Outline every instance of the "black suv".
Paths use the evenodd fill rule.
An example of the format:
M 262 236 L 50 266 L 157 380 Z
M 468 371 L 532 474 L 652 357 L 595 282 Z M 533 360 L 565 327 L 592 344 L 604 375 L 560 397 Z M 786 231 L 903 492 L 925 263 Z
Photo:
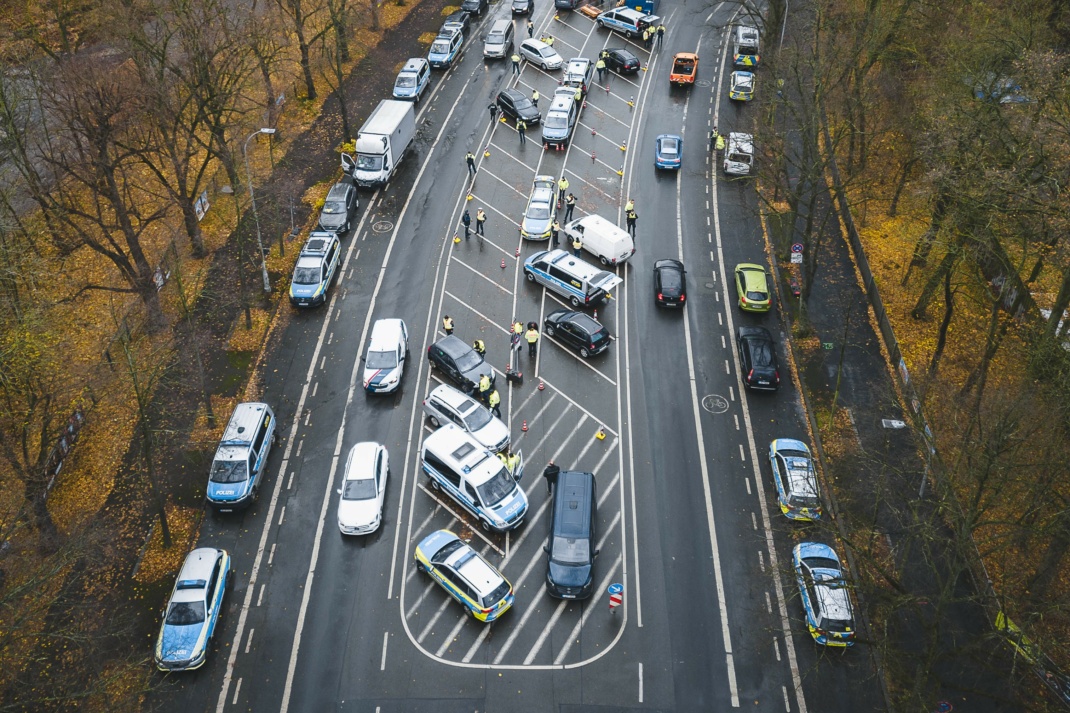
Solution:
M 741 326 L 737 328 L 737 343 L 745 384 L 749 389 L 776 391 L 779 384 L 779 365 L 774 342 L 769 331 L 765 328 Z
M 544 334 L 549 337 L 556 337 L 566 345 L 578 350 L 580 355 L 585 358 L 602 352 L 608 349 L 611 340 L 609 331 L 600 323 L 585 313 L 563 309 L 558 309 L 547 316 L 544 323 Z
M 355 187 L 349 182 L 339 182 L 330 189 L 319 217 L 319 227 L 323 230 L 335 233 L 340 238 L 350 231 L 352 221 L 359 207 L 359 201 Z
M 500 92 L 497 98 L 497 104 L 504 115 L 514 119 L 523 119 L 529 126 L 541 122 L 541 114 L 529 98 L 520 91 L 515 89 L 507 89 Z
M 620 74 L 631 74 L 640 71 L 640 61 L 635 55 L 626 49 L 620 48 L 610 48 L 605 50 L 608 54 L 605 61 L 607 68 Z
M 484 358 L 469 345 L 456 336 L 449 335 L 428 347 L 428 356 L 431 367 L 439 369 L 461 388 L 469 393 L 478 392 L 478 384 L 481 376 L 485 374 L 490 378 L 492 389 L 495 381 L 495 375 L 492 367 L 485 362 Z

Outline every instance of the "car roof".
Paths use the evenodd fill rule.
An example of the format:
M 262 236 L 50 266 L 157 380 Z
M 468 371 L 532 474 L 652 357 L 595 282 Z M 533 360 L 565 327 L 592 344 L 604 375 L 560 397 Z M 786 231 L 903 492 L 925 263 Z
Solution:
M 396 318 L 383 318 L 376 321 L 373 326 L 369 343 L 369 351 L 395 348 L 402 339 L 403 335 L 403 320 Z
M 300 255 L 301 257 L 325 255 L 333 243 L 337 241 L 336 237 L 332 234 L 323 232 L 313 232 L 309 237 L 302 248 Z
M 508 88 L 503 90 L 499 92 L 499 96 L 505 96 L 515 101 L 526 98 L 526 97 L 521 91 L 512 88 Z
M 560 502 L 564 505 L 554 523 L 554 536 L 575 537 L 590 535 L 590 522 L 591 510 L 590 501 L 593 497 L 594 477 L 592 473 L 572 471 L 561 471 L 555 486 L 555 507 Z M 582 506 L 586 500 L 586 507 Z
M 436 346 L 448 355 L 455 358 L 464 354 L 472 350 L 472 347 L 455 335 L 449 335 L 434 343 Z
M 224 551 L 214 548 L 206 548 L 193 549 L 186 558 L 176 579 L 176 588 L 171 601 L 179 602 L 200 601 L 204 599 L 204 591 L 217 561 Z
M 462 29 L 455 24 L 455 22 L 447 20 L 447 21 L 441 29 L 436 39 L 449 39 L 451 40 L 455 37 L 462 34 Z
M 784 461 L 784 473 L 782 474 L 786 481 L 792 494 L 804 496 L 817 497 L 816 477 L 812 467 L 812 460 L 808 457 L 792 455 L 788 456 L 778 452 L 779 457 Z
M 741 338 L 750 339 L 762 339 L 772 341 L 772 335 L 765 327 L 741 326 L 736 329 L 738 329 L 738 334 Z
M 466 543 L 447 558 L 446 564 L 455 569 L 476 591 L 480 597 L 486 596 L 503 583 L 504 578 L 500 573 L 479 556 L 477 552 Z
M 675 259 L 659 259 L 654 264 L 654 269 L 672 269 L 680 271 L 685 271 L 684 264 L 680 261 Z
M 531 204 L 542 203 L 552 203 L 553 193 L 553 189 L 543 186 L 541 186 L 534 189 L 531 196 L 530 201 Z
M 622 48 L 607 48 L 607 52 L 620 54 L 620 55 L 630 59 L 639 59 L 636 55 L 626 48 L 620 47 Z
M 572 96 L 570 96 L 555 94 L 550 107 L 548 111 L 557 112 L 567 112 L 575 100 Z
M 238 404 L 235 408 L 228 423 L 219 445 L 246 445 L 251 444 L 262 414 L 268 409 L 267 403 L 247 402 Z
M 401 71 L 404 72 L 416 72 L 418 71 L 427 64 L 427 60 L 424 58 L 409 58 L 406 62 Z
M 374 477 L 374 460 L 381 446 L 375 442 L 368 441 L 355 444 L 350 450 L 345 467 L 344 481 L 367 479 Z
M 732 73 L 732 83 L 738 85 L 753 85 L 755 76 L 753 73 L 745 71 L 737 71 Z
M 538 186 L 543 183 L 552 189 L 556 184 L 556 180 L 553 175 L 537 175 L 533 180 L 533 186 Z
M 538 52 L 542 49 L 550 46 L 540 40 L 529 38 L 524 40 L 521 44 L 522 47 L 526 47 L 535 51 Z
M 568 61 L 566 68 L 566 74 L 571 73 L 585 74 L 591 65 L 591 60 L 587 58 L 573 58 Z
M 433 397 L 445 403 L 455 409 L 460 410 L 461 406 L 466 403 L 476 403 L 474 399 L 455 388 L 447 384 L 441 384 L 430 392 L 429 397 Z
M 453 423 L 445 425 L 432 433 L 424 440 L 424 450 L 433 450 L 438 457 L 449 461 L 452 465 L 461 468 L 467 481 L 475 487 L 481 485 L 497 475 L 504 466 L 490 451 L 472 436 Z
M 352 188 L 351 184 L 343 182 L 340 182 L 333 185 L 328 194 L 326 200 L 339 200 L 344 198 L 349 193 Z

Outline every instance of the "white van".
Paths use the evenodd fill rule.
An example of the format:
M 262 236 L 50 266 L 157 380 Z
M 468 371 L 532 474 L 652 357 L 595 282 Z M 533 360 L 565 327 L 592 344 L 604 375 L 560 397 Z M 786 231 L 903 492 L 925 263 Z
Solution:
M 361 358 L 364 363 L 362 385 L 368 393 L 389 393 L 397 390 L 403 375 L 406 359 L 408 355 L 407 328 L 402 319 L 379 319 L 374 323 L 368 345 L 367 354 Z
M 621 228 L 599 215 L 589 215 L 569 222 L 564 227 L 564 232 L 570 241 L 578 236 L 584 249 L 598 257 L 602 265 L 618 265 L 635 253 L 634 241 L 628 231 Z
M 512 53 L 514 46 L 514 25 L 511 19 L 500 19 L 493 23 L 490 30 L 484 38 L 484 48 L 483 53 L 485 58 L 505 58 Z
M 733 132 L 729 133 L 723 161 L 723 170 L 726 175 L 750 175 L 752 166 L 754 152 L 753 143 L 753 138 L 751 134 Z

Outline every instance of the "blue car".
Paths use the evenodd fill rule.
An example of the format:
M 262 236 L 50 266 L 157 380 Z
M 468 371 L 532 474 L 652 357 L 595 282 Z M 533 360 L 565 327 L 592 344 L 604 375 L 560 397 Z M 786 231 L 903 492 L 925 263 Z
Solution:
M 680 168 L 682 157 L 682 138 L 676 135 L 665 134 L 657 136 L 655 144 L 655 167 L 659 169 L 666 169 L 675 170 Z
M 340 242 L 334 233 L 316 231 L 311 233 L 300 253 L 293 274 L 290 289 L 290 302 L 297 307 L 313 307 L 323 304 L 326 300 L 326 293 L 336 272 L 340 259 Z
M 166 609 L 160 630 L 154 656 L 156 666 L 162 671 L 184 671 L 198 669 L 205 661 L 209 644 L 219 621 L 224 595 L 231 572 L 231 558 L 226 550 L 211 548 L 198 548 L 189 553 L 181 569 Z
M 834 549 L 822 543 L 812 542 L 802 542 L 793 549 L 793 565 L 809 632 L 817 643 L 828 646 L 843 647 L 853 646 L 855 635 L 853 609 L 847 584 L 842 573 L 840 562 Z

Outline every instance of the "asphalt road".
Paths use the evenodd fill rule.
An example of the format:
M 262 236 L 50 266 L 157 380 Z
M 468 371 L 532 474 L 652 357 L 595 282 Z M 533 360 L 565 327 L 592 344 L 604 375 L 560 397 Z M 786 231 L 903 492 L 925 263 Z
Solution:
M 535 127 L 522 147 L 511 123 L 490 123 L 486 106 L 501 88 L 539 89 L 544 111 L 561 75 L 526 65 L 516 79 L 507 60 L 483 61 L 477 30 L 456 67 L 436 76 L 433 94 L 419 105 L 417 146 L 387 188 L 362 197 L 362 220 L 345 242 L 345 264 L 326 307 L 294 318 L 266 367 L 266 398 L 277 410 L 282 434 L 258 503 L 242 515 L 207 519 L 200 542 L 231 550 L 238 573 L 210 659 L 200 672 L 172 676 L 153 702 L 174 711 L 446 711 L 654 710 L 881 711 L 863 643 L 846 652 L 821 650 L 807 634 L 790 569 L 790 549 L 802 531 L 779 516 L 765 453 L 772 437 L 806 437 L 800 401 L 786 365 L 779 393 L 754 395 L 743 392 L 732 334 L 739 324 L 760 323 L 780 334 L 777 315 L 746 316 L 733 306 L 732 265 L 766 260 L 753 183 L 715 175 L 705 140 L 710 127 L 751 130 L 752 109 L 728 105 L 723 47 L 736 4 L 663 3 L 666 46 L 652 53 L 574 12 L 554 18 L 545 2 L 535 12 L 537 36 L 549 30 L 562 57 L 595 57 L 602 47 L 629 46 L 647 69 L 591 90 L 569 149 L 544 152 Z M 546 244 L 521 240 L 518 228 L 534 175 L 566 176 L 579 201 L 575 217 L 595 212 L 623 226 L 623 201 L 633 196 L 639 216 L 636 254 L 616 271 L 625 281 L 597 315 L 616 337 L 608 353 L 586 360 L 544 335 L 536 360 L 518 356 L 524 382 L 508 386 L 499 374 L 503 413 L 527 466 L 523 486 L 531 502 L 525 524 L 507 535 L 484 534 L 452 501 L 429 488 L 417 455 L 429 427 L 419 407 L 439 379 L 424 356 L 449 313 L 461 338 L 485 340 L 489 361 L 502 373 L 509 362 L 507 327 L 513 318 L 540 321 L 562 301 L 523 278 L 522 260 Z M 548 500 L 540 471 L 551 458 L 563 467 L 593 471 L 599 484 L 597 591 L 587 602 L 560 602 L 544 592 Z M 414 544 L 439 527 L 461 533 L 511 580 L 517 593 L 514 608 L 492 625 L 475 622 L 412 565 Z M 383 527 L 369 538 L 343 538 L 334 523 L 340 462 L 352 444 L 365 439 L 387 444 L 392 464 Z M 409 326 L 411 355 L 399 394 L 367 397 L 360 389 L 360 358 L 372 319 L 400 316 Z M 685 311 L 658 310 L 653 303 L 651 267 L 661 257 L 681 258 L 688 267 L 689 301 Z M 677 132 L 685 138 L 683 168 L 677 173 L 657 173 L 652 165 L 654 136 Z M 674 51 L 697 51 L 702 58 L 697 87 L 671 89 L 666 78 Z M 487 238 L 453 241 L 464 207 L 488 211 Z M 611 612 L 605 591 L 609 583 L 624 584 L 624 603 Z M 478 176 L 470 182 L 463 156 L 469 149 L 478 155 Z M 510 11 L 499 2 L 481 25 Z M 527 36 L 520 17 L 516 38 Z

